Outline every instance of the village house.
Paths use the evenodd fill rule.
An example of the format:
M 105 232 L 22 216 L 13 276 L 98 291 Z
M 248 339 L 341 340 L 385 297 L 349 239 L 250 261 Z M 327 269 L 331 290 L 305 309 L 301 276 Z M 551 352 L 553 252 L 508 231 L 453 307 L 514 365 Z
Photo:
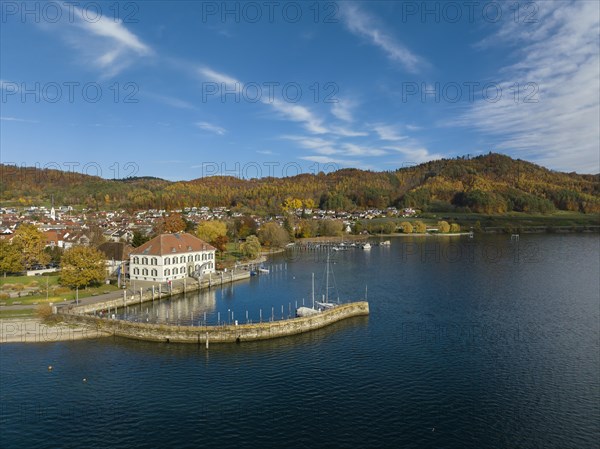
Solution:
M 161 234 L 132 251 L 130 255 L 130 267 L 129 272 L 131 280 L 142 280 L 162 282 L 185 278 L 189 276 L 194 277 L 215 271 L 215 248 L 207 243 L 188 233 L 177 233 L 173 234 Z

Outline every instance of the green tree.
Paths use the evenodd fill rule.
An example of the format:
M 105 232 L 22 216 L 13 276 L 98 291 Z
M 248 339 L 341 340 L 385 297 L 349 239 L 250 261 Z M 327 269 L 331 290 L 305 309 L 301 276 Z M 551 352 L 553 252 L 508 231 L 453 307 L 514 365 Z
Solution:
M 20 252 L 17 247 L 4 240 L 0 240 L 0 271 L 6 275 L 6 273 L 15 273 L 23 271 L 24 267 L 22 261 L 22 256 Z
M 266 246 L 273 247 L 281 247 L 289 242 L 289 236 L 286 230 L 281 226 L 275 222 L 268 222 L 260 228 L 258 237 L 261 243 Z
M 54 263 L 55 264 L 60 264 L 63 253 L 63 249 L 57 246 L 47 246 L 44 251 L 48 254 L 50 258 L 50 262 Z
M 45 265 L 49 262 L 50 258 L 47 253 L 44 252 L 46 241 L 44 234 L 31 224 L 21 224 L 15 233 L 12 243 L 21 254 L 22 263 L 25 269 L 30 269 L 33 265 L 38 264 Z
M 75 246 L 66 250 L 62 258 L 60 282 L 64 285 L 74 288 L 79 287 L 84 287 L 101 283 L 105 278 L 105 262 L 103 253 L 92 247 L 79 246 Z
M 197 237 L 207 242 L 212 242 L 216 241 L 217 237 L 222 236 L 226 236 L 227 232 L 227 227 L 226 223 L 221 221 L 215 220 L 209 221 L 203 221 L 197 226 L 196 233 Z
M 136 248 L 142 245 L 148 241 L 149 241 L 149 237 L 143 234 L 139 231 L 135 230 L 133 234 L 132 241 L 132 246 Z
M 422 233 L 426 233 L 427 228 L 424 222 L 420 221 L 415 221 L 413 225 L 414 231 L 414 232 L 424 234 Z
M 450 230 L 450 225 L 445 221 L 438 221 L 437 225 L 438 227 L 438 231 L 441 233 L 448 233 Z
M 409 222 L 405 221 L 401 223 L 400 226 L 402 228 L 402 232 L 406 234 L 410 234 L 413 233 L 413 225 Z
M 246 257 L 250 259 L 255 259 L 260 255 L 261 249 L 261 245 L 258 237 L 254 235 L 249 235 L 245 242 L 240 245 L 241 253 Z
M 461 228 L 460 229 L 460 225 L 456 223 L 452 223 L 450 226 L 450 232 L 453 233 L 459 233 Z

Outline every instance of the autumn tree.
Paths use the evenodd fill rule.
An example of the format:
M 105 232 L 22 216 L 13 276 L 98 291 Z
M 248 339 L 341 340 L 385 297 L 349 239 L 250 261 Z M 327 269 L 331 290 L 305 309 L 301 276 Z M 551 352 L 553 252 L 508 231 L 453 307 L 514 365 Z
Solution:
M 459 233 L 461 228 L 460 229 L 460 225 L 456 223 L 452 223 L 450 226 L 450 230 L 448 230 L 452 233 Z
M 422 234 L 427 232 L 427 228 L 424 222 L 420 221 L 415 221 L 413 224 L 413 228 L 414 232 Z
M 240 246 L 242 254 L 246 257 L 250 259 L 255 259 L 260 255 L 261 249 L 261 245 L 259 240 L 257 236 L 253 235 L 247 237 L 246 241 Z
M 78 246 L 67 249 L 62 257 L 60 283 L 73 288 L 80 287 L 84 287 L 101 283 L 105 278 L 105 263 L 103 253 L 92 247 Z
M 289 236 L 286 230 L 281 226 L 275 222 L 268 222 L 260 228 L 258 237 L 261 243 L 266 246 L 273 247 L 281 247 L 285 245 L 289 240 Z
M 228 242 L 228 239 L 226 235 L 220 235 L 210 242 L 211 246 L 212 244 L 222 255 L 226 250 L 226 246 Z
M 234 223 L 238 238 L 245 239 L 249 236 L 256 233 L 258 228 L 256 221 L 252 218 L 248 216 L 243 216 L 235 219 Z
M 341 236 L 343 233 L 344 226 L 342 221 L 338 220 L 325 219 L 321 221 L 319 228 L 320 236 Z
M 405 221 L 401 223 L 400 226 L 402 228 L 402 232 L 406 234 L 410 234 L 413 233 L 413 225 L 409 222 Z
M 296 237 L 301 238 L 305 238 L 316 237 L 319 231 L 319 226 L 317 220 L 306 219 L 302 219 L 298 224 L 296 232 Z
M 207 242 L 212 242 L 216 241 L 217 237 L 222 236 L 226 236 L 227 232 L 227 227 L 226 223 L 221 221 L 215 220 L 209 221 L 202 221 L 196 229 L 196 233 L 197 237 Z
M 4 240 L 0 240 L 0 271 L 6 275 L 6 273 L 15 273 L 23 271 L 24 267 L 22 261 L 22 256 L 20 252 L 16 246 Z
M 168 216 L 164 218 L 164 228 L 163 233 L 176 233 L 180 232 L 185 231 L 186 227 L 186 222 L 179 213 L 173 213 Z
M 44 234 L 31 224 L 21 224 L 17 230 L 13 238 L 12 243 L 16 249 L 21 255 L 21 260 L 25 269 L 30 269 L 33 265 L 38 264 L 45 265 L 49 262 L 50 258 L 44 251 L 46 241 Z
M 445 221 L 438 221 L 437 225 L 439 233 L 448 233 L 450 230 L 450 225 Z

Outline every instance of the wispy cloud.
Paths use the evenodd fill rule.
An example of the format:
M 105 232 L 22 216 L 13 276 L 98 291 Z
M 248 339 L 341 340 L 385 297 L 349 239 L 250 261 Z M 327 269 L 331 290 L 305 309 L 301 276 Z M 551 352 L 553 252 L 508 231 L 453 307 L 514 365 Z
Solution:
M 148 97 L 169 106 L 180 109 L 184 109 L 193 110 L 197 109 L 195 106 L 188 102 L 175 97 L 160 94 L 156 94 L 151 92 L 144 92 L 144 96 Z
M 407 137 L 399 134 L 395 126 L 392 125 L 380 124 L 373 125 L 373 129 L 378 135 L 381 140 L 390 141 L 400 141 L 406 139 Z
M 302 123 L 306 130 L 314 134 L 323 134 L 328 132 L 328 129 L 323 125 L 323 121 L 319 118 L 307 107 L 297 104 L 285 102 L 275 98 L 273 101 L 264 100 L 263 103 L 271 106 L 284 117 L 293 121 Z
M 330 127 L 330 132 L 337 135 L 345 137 L 359 137 L 368 136 L 369 134 L 368 132 L 364 131 L 358 131 L 349 129 L 345 127 L 333 125 L 331 126 Z
M 430 153 L 425 147 L 411 146 L 406 146 L 390 145 L 383 148 L 402 154 L 406 159 L 401 162 L 405 163 L 409 162 L 414 163 L 420 163 L 438 159 L 442 159 L 444 156 L 440 154 L 434 153 Z
M 600 169 L 599 151 L 600 131 L 600 84 L 600 51 L 598 37 L 600 33 L 600 7 L 598 2 L 538 2 L 539 14 L 538 23 L 529 23 L 526 27 L 507 20 L 497 34 L 482 43 L 484 47 L 501 44 L 519 44 L 518 60 L 515 64 L 503 67 L 501 72 L 508 81 L 500 84 L 504 96 L 495 103 L 483 100 L 474 103 L 468 111 L 449 124 L 473 127 L 496 138 L 498 142 L 497 149 L 520 157 L 532 159 L 543 165 L 560 170 L 598 173 Z M 520 96 L 515 98 L 515 83 L 519 83 Z
M 1 116 L 0 119 L 2 121 L 20 122 L 23 123 L 37 123 L 39 122 L 35 120 L 23 119 L 14 117 L 6 116 Z
M 65 17 L 56 24 L 45 24 L 44 28 L 54 31 L 58 29 L 69 44 L 83 54 L 84 64 L 90 64 L 99 69 L 104 77 L 113 77 L 143 57 L 153 56 L 154 52 L 152 48 L 146 44 L 137 36 L 126 28 L 122 22 L 111 17 L 101 16 L 95 21 L 90 21 L 83 10 L 77 7 L 73 7 L 73 18 Z
M 401 64 L 408 71 L 414 73 L 418 72 L 426 64 L 424 60 L 412 52 L 398 41 L 378 23 L 379 21 L 355 3 L 346 2 L 338 3 L 340 12 L 340 17 L 349 31 L 356 35 L 366 39 L 372 44 L 384 51 L 387 57 L 394 62 Z
M 347 122 L 351 122 L 354 120 L 353 113 L 354 103 L 350 101 L 346 100 L 341 100 L 340 100 L 332 104 L 331 111 L 334 116 L 340 120 Z
M 242 85 L 240 81 L 235 78 L 223 73 L 215 71 L 211 68 L 207 67 L 202 67 L 198 69 L 198 72 L 204 79 L 221 84 L 225 84 L 228 89 L 231 88 L 228 86 L 235 86 L 236 89 L 241 89 Z
M 223 128 L 219 126 L 212 124 L 208 122 L 196 122 L 195 125 L 196 126 L 200 129 L 213 133 L 220 135 L 224 135 L 227 131 Z

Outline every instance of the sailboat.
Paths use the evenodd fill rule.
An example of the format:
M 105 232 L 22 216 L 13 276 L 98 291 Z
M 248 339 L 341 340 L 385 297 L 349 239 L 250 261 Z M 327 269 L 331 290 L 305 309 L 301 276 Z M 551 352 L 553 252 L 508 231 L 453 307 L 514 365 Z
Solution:
M 322 301 L 315 301 L 314 284 L 314 273 L 312 273 L 312 308 L 306 307 L 299 307 L 296 311 L 296 316 L 301 317 L 308 316 L 316 314 L 324 310 L 327 310 L 335 307 L 339 304 L 329 302 L 329 276 L 330 266 L 329 253 L 327 254 L 326 275 L 326 282 L 325 293 L 322 298 Z
M 317 314 L 321 311 L 315 308 L 314 280 L 314 273 L 312 273 L 312 308 L 306 307 L 300 307 L 296 309 L 296 316 L 299 317 L 304 317 L 312 315 Z

